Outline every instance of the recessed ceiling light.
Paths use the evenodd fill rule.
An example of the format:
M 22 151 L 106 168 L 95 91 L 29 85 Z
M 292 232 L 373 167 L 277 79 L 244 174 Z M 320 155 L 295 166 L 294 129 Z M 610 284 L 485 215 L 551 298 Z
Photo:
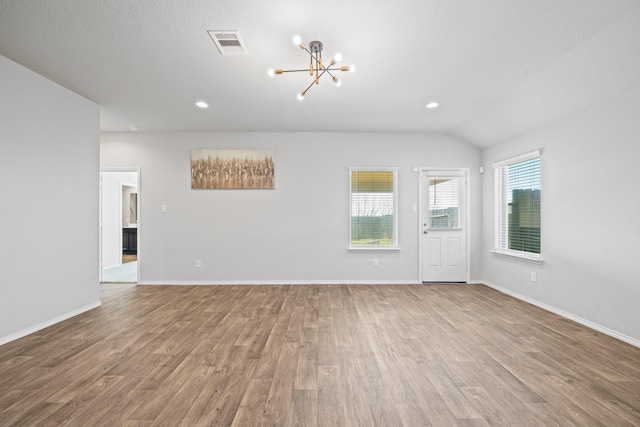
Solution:
M 129 127 L 130 130 L 132 131 L 136 131 L 140 130 L 140 127 L 139 126 L 134 124 L 130 124 Z
M 438 102 L 431 102 L 426 105 L 426 108 L 430 109 L 434 109 L 438 107 L 439 107 L 440 103 Z
M 199 101 L 195 103 L 196 106 L 202 109 L 205 109 L 209 107 L 208 103 L 207 103 L 203 101 Z

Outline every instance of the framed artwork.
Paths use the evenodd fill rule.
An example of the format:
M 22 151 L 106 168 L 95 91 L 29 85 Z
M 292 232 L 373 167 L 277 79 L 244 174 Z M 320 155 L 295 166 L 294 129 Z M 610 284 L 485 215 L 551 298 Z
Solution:
M 228 150 L 206 149 L 196 149 L 191 151 L 191 189 L 275 189 L 274 150 Z

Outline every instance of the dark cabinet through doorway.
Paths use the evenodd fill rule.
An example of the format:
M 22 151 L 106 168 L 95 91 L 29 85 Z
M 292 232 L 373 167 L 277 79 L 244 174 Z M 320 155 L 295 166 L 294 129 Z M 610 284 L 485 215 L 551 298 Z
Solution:
M 123 228 L 123 236 L 122 240 L 123 244 L 123 254 L 137 254 L 137 228 Z

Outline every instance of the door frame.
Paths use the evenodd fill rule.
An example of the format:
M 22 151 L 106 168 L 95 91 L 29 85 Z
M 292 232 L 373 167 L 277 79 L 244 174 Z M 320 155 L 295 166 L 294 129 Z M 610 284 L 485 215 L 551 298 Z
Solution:
M 137 182 L 136 181 L 138 195 L 137 200 L 138 219 L 137 226 L 137 251 L 136 286 L 140 281 L 141 249 L 140 238 L 140 232 L 142 219 L 141 208 L 142 189 L 141 186 L 141 167 L 107 167 L 103 168 L 100 168 L 99 187 L 99 262 L 99 283 L 102 283 L 103 259 L 103 235 L 103 220 L 102 215 L 103 193 L 102 172 L 136 172 Z
M 452 167 L 418 167 L 418 199 L 419 203 L 417 228 L 419 241 L 419 250 L 418 275 L 420 283 L 424 283 L 423 270 L 424 257 L 423 230 L 422 222 L 425 206 L 423 198 L 424 190 L 424 185 L 423 174 L 429 172 L 459 172 L 463 174 L 465 179 L 464 211 L 463 216 L 466 236 L 465 237 L 466 264 L 465 269 L 466 271 L 465 284 L 470 282 L 470 227 L 470 187 L 469 183 L 470 179 L 470 168 Z

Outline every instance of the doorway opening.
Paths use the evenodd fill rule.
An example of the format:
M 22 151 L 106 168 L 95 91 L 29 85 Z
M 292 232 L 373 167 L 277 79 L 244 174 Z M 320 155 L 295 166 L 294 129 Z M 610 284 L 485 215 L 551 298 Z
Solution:
M 100 176 L 100 283 L 137 283 L 139 275 L 139 263 L 140 200 L 140 173 L 139 168 L 114 168 L 110 169 L 101 169 Z

